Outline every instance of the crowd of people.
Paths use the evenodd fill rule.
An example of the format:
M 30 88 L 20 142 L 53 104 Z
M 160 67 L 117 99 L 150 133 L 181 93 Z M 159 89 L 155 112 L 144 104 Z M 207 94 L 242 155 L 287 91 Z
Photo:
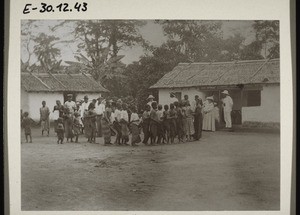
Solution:
M 191 103 L 187 95 L 179 102 L 174 93 L 170 93 L 170 104 L 163 106 L 154 101 L 154 96 L 150 95 L 144 109 L 139 113 L 136 106 L 129 106 L 120 99 L 116 101 L 106 99 L 101 96 L 91 101 L 85 95 L 83 101 L 79 102 L 72 101 L 73 94 L 67 94 L 67 100 L 63 105 L 58 99 L 52 111 L 54 122 L 54 130 L 57 135 L 57 144 L 63 144 L 65 137 L 67 142 L 79 142 L 79 135 L 84 135 L 89 143 L 96 143 L 96 137 L 104 137 L 104 145 L 128 145 L 137 146 L 141 142 L 146 145 L 173 144 L 176 142 L 187 142 L 199 140 L 202 136 L 202 130 L 209 131 L 215 131 L 220 121 L 218 103 L 214 101 L 214 96 L 206 97 L 204 102 L 197 94 Z M 50 109 L 46 106 L 46 102 L 42 100 L 42 106 L 40 109 L 40 119 L 39 123 L 34 122 L 29 116 L 28 112 L 22 113 L 22 127 L 24 127 L 26 142 L 32 142 L 31 131 L 31 126 L 35 123 L 41 125 L 41 132 L 49 137 L 50 127 L 50 122 L 49 117 L 51 113 Z M 224 119 L 226 123 L 226 128 L 231 128 L 231 113 L 233 102 L 226 89 L 221 93 L 225 96 L 222 100 L 224 115 Z M 112 144 L 112 136 L 115 136 L 115 140 Z M 141 139 L 140 133 L 143 133 L 143 139 Z

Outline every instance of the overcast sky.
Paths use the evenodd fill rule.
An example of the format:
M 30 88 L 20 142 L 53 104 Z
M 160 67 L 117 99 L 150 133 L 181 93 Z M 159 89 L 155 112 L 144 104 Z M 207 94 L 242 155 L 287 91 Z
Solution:
M 252 27 L 253 21 L 225 21 L 224 19 L 222 27 L 224 39 L 236 33 L 239 33 L 245 37 L 246 39 L 245 43 L 247 44 L 254 40 L 254 32 L 252 31 Z M 140 31 L 141 35 L 153 45 L 159 46 L 166 41 L 166 37 L 163 35 L 163 31 L 160 25 L 153 22 L 154 21 L 149 20 L 145 26 L 141 27 Z M 59 43 L 55 46 L 61 50 L 61 59 L 64 61 L 75 61 L 74 56 L 77 50 L 77 44 L 75 43 L 68 44 L 64 43 Z M 135 47 L 120 51 L 119 54 L 126 56 L 122 59 L 123 63 L 128 64 L 134 61 L 138 61 L 140 56 L 144 54 L 143 48 L 139 46 L 135 46 Z M 54 34 L 48 28 L 55 25 L 58 23 L 58 20 L 40 20 L 39 23 L 39 27 L 34 29 L 34 34 L 36 35 L 40 33 L 50 34 Z M 73 30 L 71 25 L 60 29 L 55 32 L 54 35 L 58 36 L 64 40 L 68 40 L 72 39 L 72 34 L 69 33 Z M 26 61 L 28 57 L 27 51 L 21 50 L 21 57 L 23 61 Z M 31 63 L 35 63 L 36 58 L 32 57 Z

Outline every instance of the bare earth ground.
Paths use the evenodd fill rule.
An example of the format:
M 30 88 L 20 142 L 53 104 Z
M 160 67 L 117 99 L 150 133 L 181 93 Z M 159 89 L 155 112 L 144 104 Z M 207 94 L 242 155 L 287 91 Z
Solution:
M 229 132 L 220 131 L 212 133 L 204 132 L 202 140 L 195 142 L 151 147 L 142 145 L 138 147 L 103 146 L 103 138 L 97 138 L 98 145 L 87 143 L 85 137 L 80 138 L 81 143 L 67 143 L 60 145 L 56 144 L 56 138 L 53 133 L 48 137 L 42 137 L 39 129 L 33 129 L 33 143 L 22 143 L 21 152 L 22 210 L 167 210 L 202 211 L 217 210 L 280 210 L 280 141 L 279 134 L 269 133 Z

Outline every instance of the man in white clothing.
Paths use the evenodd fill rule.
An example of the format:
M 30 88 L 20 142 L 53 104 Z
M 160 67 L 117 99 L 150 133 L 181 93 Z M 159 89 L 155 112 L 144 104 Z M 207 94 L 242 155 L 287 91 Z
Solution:
M 232 128 L 232 123 L 231 114 L 233 105 L 233 101 L 231 97 L 230 98 L 229 94 L 227 90 L 225 90 L 221 93 L 225 96 L 224 97 L 222 100 L 223 104 L 224 116 L 224 118 L 226 125 L 225 127 L 228 128 Z

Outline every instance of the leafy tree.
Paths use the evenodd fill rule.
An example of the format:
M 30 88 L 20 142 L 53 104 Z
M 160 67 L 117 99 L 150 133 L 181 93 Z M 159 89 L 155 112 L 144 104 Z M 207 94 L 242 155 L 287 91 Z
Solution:
M 241 56 L 244 45 L 245 38 L 244 38 L 239 32 L 228 38 L 223 40 L 221 45 L 222 49 L 221 53 L 219 53 L 218 60 L 219 61 L 227 61 L 238 60 L 242 58 L 242 56 Z
M 126 47 L 131 47 L 138 44 L 146 44 L 139 32 L 139 27 L 146 23 L 142 21 L 128 20 L 81 20 L 75 22 L 74 32 L 75 38 L 78 42 L 78 54 L 75 58 L 83 65 L 81 66 L 86 71 L 92 74 L 93 77 L 100 82 L 104 82 L 108 80 L 113 80 L 117 76 L 121 77 L 121 74 L 125 65 L 120 61 L 124 56 L 117 54 L 120 50 Z M 66 22 L 72 22 L 74 21 L 65 21 L 59 26 L 61 26 Z
M 61 60 L 59 62 L 56 58 L 60 56 L 60 49 L 54 47 L 56 42 L 60 39 L 59 38 L 54 36 L 50 36 L 43 33 L 41 33 L 32 40 L 36 43 L 34 46 L 34 53 L 36 56 L 40 64 L 46 71 L 50 71 L 56 69 L 60 66 Z
M 38 26 L 38 21 L 34 20 L 22 20 L 21 29 L 21 49 L 22 53 L 21 64 L 21 69 L 22 73 L 24 71 L 32 70 L 32 63 L 31 61 L 34 54 L 33 48 L 34 44 L 34 39 L 37 35 L 35 31 L 33 30 L 36 29 Z
M 240 58 L 242 60 L 254 60 L 263 59 L 263 56 L 261 55 L 262 45 L 259 41 L 254 41 L 248 45 L 244 46 L 242 50 L 241 49 Z
M 27 56 L 28 54 L 27 60 L 21 61 L 24 65 L 23 65 L 24 67 L 26 63 L 28 67 L 33 54 L 32 46 L 33 40 L 33 33 L 32 29 L 35 24 L 36 21 L 32 20 L 24 20 L 22 21 L 21 30 L 21 45 L 22 51 L 26 51 Z
M 188 58 L 178 50 L 176 45 L 172 41 L 168 41 L 168 42 L 159 47 L 153 48 L 152 55 L 146 55 L 142 56 L 138 62 L 134 62 L 126 67 L 124 74 L 126 75 L 128 93 L 135 98 L 138 104 L 139 110 L 144 109 L 144 105 L 147 103 L 146 99 L 150 93 L 157 97 L 158 95 L 156 90 L 153 91 L 149 90 L 149 87 L 156 83 L 163 75 L 170 71 L 180 62 L 187 62 Z
M 263 50 L 264 56 L 267 58 L 279 58 L 279 52 L 280 54 L 279 47 L 279 21 L 270 21 L 266 20 L 268 21 L 255 21 L 253 25 L 253 29 L 255 30 L 256 36 L 256 43 L 260 43 L 261 46 Z
M 98 81 L 102 84 L 114 94 L 121 95 L 125 94 L 123 89 L 126 84 L 126 77 L 124 74 L 125 64 L 120 61 L 125 55 L 118 55 L 119 51 L 122 49 L 134 46 L 139 44 L 147 48 L 147 43 L 142 37 L 139 32 L 139 27 L 143 26 L 146 23 L 144 21 L 130 20 L 82 20 L 78 21 L 64 21 L 58 26 L 62 26 L 66 22 L 74 22 L 74 31 L 75 39 L 78 43 L 78 53 L 75 57 L 78 62 L 66 62 L 73 66 L 77 66 L 81 70 L 89 73 Z
M 186 20 L 158 20 L 156 22 L 161 24 L 165 34 L 168 38 L 169 42 L 171 40 L 177 48 L 177 51 L 187 56 L 191 62 L 216 60 L 216 56 L 217 57 L 221 51 L 222 38 L 222 34 L 221 29 L 222 23 L 217 21 L 208 21 Z

